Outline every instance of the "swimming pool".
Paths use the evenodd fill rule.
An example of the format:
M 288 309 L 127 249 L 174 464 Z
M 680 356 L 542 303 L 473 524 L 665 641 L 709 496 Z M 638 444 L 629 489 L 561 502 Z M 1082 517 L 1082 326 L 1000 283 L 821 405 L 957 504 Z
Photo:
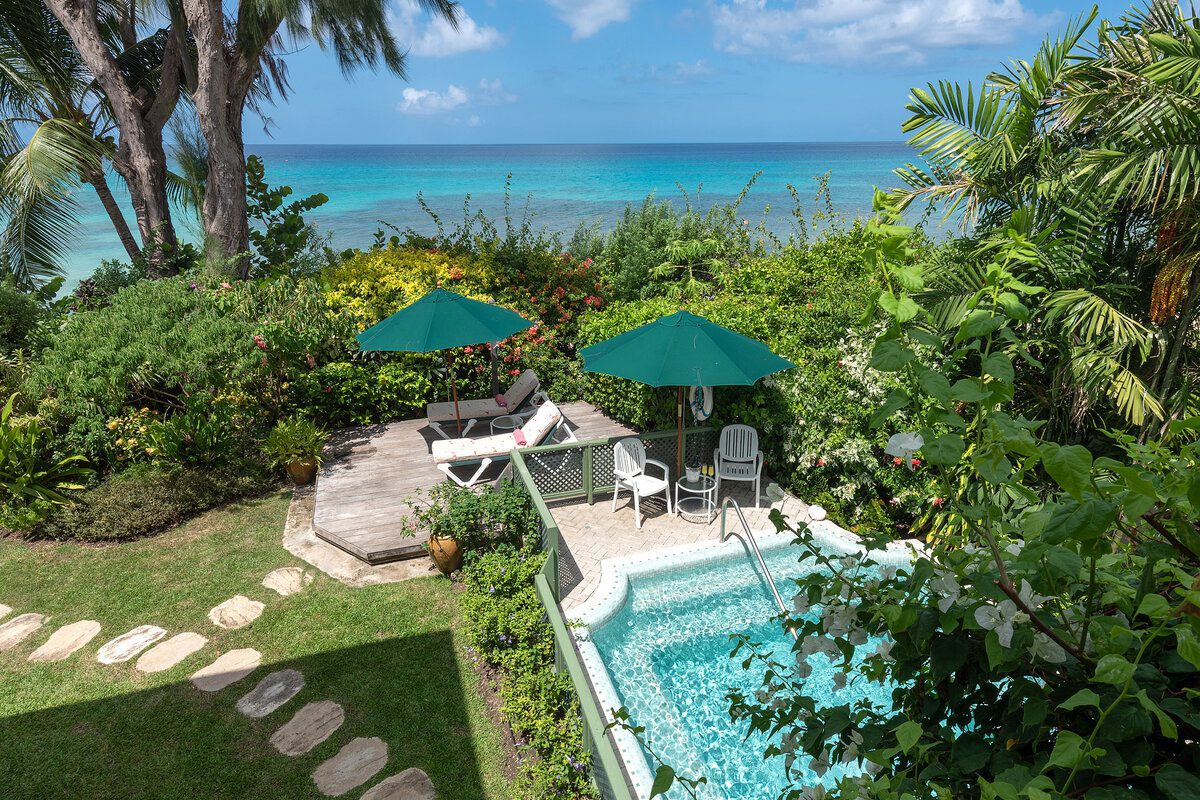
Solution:
M 757 735 L 746 738 L 744 725 L 730 721 L 726 693 L 731 686 L 752 692 L 761 685 L 761 670 L 742 670 L 742 656 L 730 659 L 730 634 L 744 632 L 771 647 L 785 660 L 792 646 L 792 637 L 769 619 L 778 612 L 756 562 L 737 539 L 721 545 L 692 546 L 605 562 L 602 586 L 577 615 L 588 627 L 579 648 L 605 713 L 623 704 L 658 754 L 681 773 L 706 776 L 708 783 L 697 791 L 704 800 L 763 800 L 787 785 L 782 758 L 762 759 L 768 738 Z M 795 593 L 790 581 L 812 566 L 800 567 L 790 534 L 759 534 L 758 539 L 765 559 L 786 601 Z M 827 660 L 819 655 L 810 659 L 813 670 L 807 685 L 814 695 L 840 703 L 868 693 L 874 700 L 886 702 L 891 689 L 862 681 L 838 692 Z M 621 733 L 615 738 L 639 796 L 647 799 L 653 768 L 646 753 L 632 736 Z M 856 550 L 853 535 L 829 523 L 817 523 L 813 533 L 829 552 L 842 553 Z M 801 784 L 822 782 L 815 774 L 799 775 Z M 897 550 L 887 560 L 906 561 L 909 555 Z M 837 773 L 832 769 L 823 780 L 830 781 Z

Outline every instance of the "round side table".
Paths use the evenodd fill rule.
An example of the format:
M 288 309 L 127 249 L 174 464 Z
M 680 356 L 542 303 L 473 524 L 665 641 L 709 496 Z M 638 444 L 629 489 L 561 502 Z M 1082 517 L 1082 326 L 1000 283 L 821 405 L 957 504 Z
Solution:
M 675 482 L 675 513 L 687 521 L 706 524 L 716 516 L 716 482 L 712 477 L 701 475 L 697 481 L 693 482 L 683 477 Z

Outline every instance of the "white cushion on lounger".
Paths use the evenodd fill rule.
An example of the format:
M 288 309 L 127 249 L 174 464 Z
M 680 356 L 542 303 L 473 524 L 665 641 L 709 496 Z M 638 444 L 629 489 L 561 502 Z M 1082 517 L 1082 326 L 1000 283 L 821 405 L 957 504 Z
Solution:
M 539 386 L 539 380 L 535 372 L 531 369 L 523 373 L 504 395 L 507 405 L 502 407 L 492 398 L 482 398 L 459 401 L 458 419 L 488 419 L 513 413 L 532 393 Z M 434 403 L 427 405 L 427 420 L 443 422 L 456 420 L 455 404 L 451 401 Z
M 435 440 L 432 445 L 432 455 L 437 463 L 451 463 L 506 455 L 519 446 L 534 446 L 540 443 L 562 419 L 562 413 L 553 402 L 546 401 L 522 429 L 525 436 L 526 445 L 518 445 L 513 433 L 497 434 L 485 437 L 442 440 Z

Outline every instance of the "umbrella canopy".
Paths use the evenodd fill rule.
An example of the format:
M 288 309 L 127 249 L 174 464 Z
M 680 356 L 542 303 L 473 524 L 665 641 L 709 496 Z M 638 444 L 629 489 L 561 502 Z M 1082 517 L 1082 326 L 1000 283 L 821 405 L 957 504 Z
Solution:
M 654 387 L 681 386 L 751 385 L 766 375 L 793 367 L 792 362 L 775 354 L 764 344 L 696 315 L 682 310 L 581 350 L 586 371 L 631 379 Z
M 481 343 L 499 341 L 535 325 L 512 310 L 463 296 L 441 288 L 437 288 L 358 335 L 357 339 L 362 350 L 410 352 L 428 352 Z M 458 431 L 461 436 L 462 428 L 455 378 L 447 356 Z
M 499 341 L 535 324 L 512 310 L 466 297 L 439 287 L 356 336 L 362 350 L 429 352 L 485 342 Z
M 682 470 L 683 386 L 751 385 L 766 375 L 793 367 L 794 363 L 775 354 L 763 343 L 737 333 L 697 315 L 682 310 L 581 350 L 585 371 L 630 379 L 655 387 L 680 386 L 678 405 L 677 476 Z

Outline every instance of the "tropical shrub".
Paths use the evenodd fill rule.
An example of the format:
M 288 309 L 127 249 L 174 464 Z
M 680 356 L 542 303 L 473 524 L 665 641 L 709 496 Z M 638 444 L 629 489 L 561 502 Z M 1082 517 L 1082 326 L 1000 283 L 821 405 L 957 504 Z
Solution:
M 409 501 L 413 512 L 410 522 L 412 530 L 426 532 L 432 536 L 457 540 L 463 547 L 467 563 L 500 546 L 519 546 L 527 537 L 534 538 L 537 530 L 537 519 L 528 494 L 520 485 L 504 479 L 495 486 L 486 486 L 478 491 L 458 486 L 448 481 L 437 484 L 418 500 Z
M 308 420 L 302 419 L 290 419 L 279 422 L 269 433 L 263 443 L 263 452 L 273 466 L 282 467 L 295 462 L 310 460 L 320 463 L 322 459 L 323 449 L 328 437 L 327 433 Z
M 69 494 L 84 488 L 81 482 L 91 473 L 80 455 L 59 456 L 55 452 L 50 430 L 35 418 L 16 419 L 13 412 L 17 396 L 13 394 L 0 409 L 0 527 L 23 530 L 43 519 L 56 507 L 69 504 Z
M 507 546 L 477 558 L 466 568 L 462 606 L 466 633 L 473 649 L 487 663 L 500 671 L 499 690 L 503 705 L 500 711 L 517 736 L 524 756 L 520 761 L 517 791 L 520 798 L 588 798 L 597 796 L 589 778 L 587 754 L 583 750 L 583 724 L 568 675 L 555 673 L 553 636 L 534 587 L 534 579 L 546 557 L 538 551 Z
M 380 359 L 331 362 L 296 376 L 288 389 L 290 407 L 326 426 L 338 427 L 377 423 L 409 418 L 423 414 L 426 404 L 434 399 L 434 357 L 422 354 L 397 354 L 385 360 Z
M 37 328 L 43 316 L 43 311 L 36 297 L 18 288 L 11 277 L 0 281 L 0 355 L 7 355 L 17 350 L 28 349 L 30 338 Z
M 249 234 L 249 241 L 254 250 L 251 259 L 252 272 L 263 277 L 282 274 L 301 275 L 313 273 L 321 268 L 328 259 L 324 245 L 325 239 L 319 236 L 316 227 L 305 220 L 303 214 L 328 203 L 328 197 L 322 192 L 284 204 L 293 191 L 290 186 L 271 187 L 266 183 L 264 162 L 257 156 L 251 155 L 246 160 L 246 197 L 247 215 L 252 223 Z
M 797 530 L 800 560 L 819 568 L 800 578 L 785 624 L 799 635 L 793 654 L 773 653 L 740 636 L 734 652 L 766 676 L 759 692 L 730 694 L 732 716 L 773 737 L 766 756 L 782 758 L 791 782 L 781 797 L 880 798 L 932 797 L 1031 800 L 1134 798 L 1180 800 L 1200 794 L 1200 759 L 1192 743 L 1200 716 L 1200 594 L 1195 574 L 1200 555 L 1196 502 L 1200 499 L 1200 418 L 1176 421 L 1164 440 L 1141 443 L 1125 433 L 1114 436 L 1119 458 L 1093 456 L 1086 447 L 1043 439 L 1044 425 L 1008 411 L 1014 401 L 1015 362 L 1031 357 L 1025 322 L 1043 289 L 1021 282 L 1001 257 L 986 264 L 986 284 L 969 297 L 964 320 L 944 336 L 919 302 L 924 273 L 906 246 L 906 232 L 885 209 L 874 254 L 885 280 L 877 302 L 886 325 L 873 347 L 871 366 L 898 378 L 876 420 L 895 419 L 921 437 L 912 443 L 936 477 L 947 513 L 957 520 L 900 569 L 877 563 L 886 538 L 868 540 L 865 555 L 828 556 L 803 527 Z M 839 687 L 869 682 L 894 687 L 887 702 L 840 702 Z M 835 669 L 834 693 L 816 696 L 805 683 L 815 658 Z M 852 768 L 844 778 L 826 774 L 838 764 Z
M 33 528 L 32 533 L 50 538 L 89 541 L 123 540 L 160 533 L 201 512 L 233 500 L 269 491 L 277 485 L 262 465 L 250 460 L 220 465 L 199 467 L 170 464 L 138 464 L 114 475 L 78 496 L 73 503 Z

